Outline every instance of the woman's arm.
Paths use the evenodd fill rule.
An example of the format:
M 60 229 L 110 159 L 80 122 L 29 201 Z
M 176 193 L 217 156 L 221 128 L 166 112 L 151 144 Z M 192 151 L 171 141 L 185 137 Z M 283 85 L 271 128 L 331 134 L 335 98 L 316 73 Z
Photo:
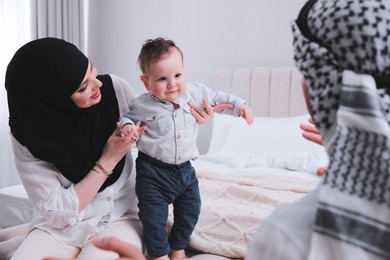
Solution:
M 19 176 L 31 202 L 33 206 L 47 221 L 53 227 L 60 228 L 79 222 L 79 215 L 78 208 L 79 204 L 76 192 L 73 187 L 72 183 L 62 176 L 59 172 L 51 163 L 35 158 L 27 148 L 23 146 L 10 134 L 13 150 L 15 163 Z
M 19 144 L 17 140 L 12 137 L 12 141 L 15 161 L 18 172 L 25 189 L 34 207 L 48 222 L 52 226 L 56 228 L 62 228 L 68 225 L 73 225 L 79 222 L 83 217 L 82 211 L 95 196 L 107 177 L 104 173 L 91 170 L 80 182 L 74 185 L 59 173 L 59 172 L 52 164 L 34 157 L 27 148 Z M 99 159 L 100 164 L 110 172 L 124 155 L 131 145 L 131 137 L 119 137 L 116 130 L 110 137 L 107 142 L 101 157 Z
M 79 201 L 79 211 L 82 211 L 95 196 L 102 185 L 108 177 L 104 172 L 112 172 L 112 171 L 120 160 L 125 156 L 128 150 L 131 146 L 134 141 L 131 135 L 125 136 L 119 136 L 120 125 L 117 122 L 117 127 L 109 138 L 104 148 L 101 156 L 98 161 L 100 166 L 95 166 L 81 181 L 74 185 L 74 188 L 77 194 Z

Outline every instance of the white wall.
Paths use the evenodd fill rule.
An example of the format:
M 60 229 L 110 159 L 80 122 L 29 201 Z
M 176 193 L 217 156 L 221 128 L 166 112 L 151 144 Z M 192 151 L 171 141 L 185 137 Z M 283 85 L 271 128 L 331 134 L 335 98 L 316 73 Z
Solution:
M 89 6 L 89 30 L 88 55 L 101 73 L 114 73 L 126 79 L 140 93 L 145 91 L 139 80 L 140 72 L 136 62 L 142 43 L 149 38 L 163 37 L 172 39 L 184 51 L 186 75 L 188 81 L 196 80 L 204 83 L 212 87 L 212 76 L 216 69 L 261 66 L 278 66 L 293 65 L 291 22 L 295 18 L 306 0 L 167 0 L 91 0 Z M 207 152 L 211 123 L 200 127 L 200 133 L 198 144 L 201 153 Z

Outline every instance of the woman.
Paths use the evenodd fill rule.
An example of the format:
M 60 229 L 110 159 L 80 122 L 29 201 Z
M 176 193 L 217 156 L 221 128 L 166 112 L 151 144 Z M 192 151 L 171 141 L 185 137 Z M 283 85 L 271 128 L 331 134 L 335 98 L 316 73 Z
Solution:
M 16 166 L 25 189 L 37 213 L 31 223 L 27 236 L 14 254 L 12 259 L 41 259 L 46 256 L 85 259 L 101 259 L 116 258 L 118 254 L 98 249 L 91 244 L 93 238 L 113 235 L 142 249 L 139 220 L 137 214 L 137 202 L 134 190 L 135 175 L 130 147 L 135 140 L 119 136 L 118 117 L 125 112 L 129 102 L 136 94 L 124 80 L 113 75 L 99 75 L 92 63 L 73 45 L 63 40 L 52 38 L 44 38 L 27 43 L 16 52 L 7 68 L 5 84 L 8 96 L 10 130 Z M 212 108 L 208 106 L 206 111 L 195 114 L 200 123 L 207 121 L 212 113 Z

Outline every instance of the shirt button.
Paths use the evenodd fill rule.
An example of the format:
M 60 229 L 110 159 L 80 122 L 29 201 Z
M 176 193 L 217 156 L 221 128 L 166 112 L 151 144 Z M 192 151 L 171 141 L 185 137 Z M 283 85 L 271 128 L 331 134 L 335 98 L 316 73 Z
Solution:
M 181 160 L 181 157 L 180 156 L 176 159 Z
M 111 199 L 112 198 L 108 197 L 107 196 L 106 201 L 110 202 L 108 201 L 111 201 Z
M 52 213 L 52 210 L 48 210 L 47 213 L 49 215 L 53 214 Z
M 177 139 L 181 139 L 179 138 L 181 137 L 179 133 L 177 136 Z
M 155 120 L 156 118 L 156 116 L 153 116 L 152 119 Z
M 174 113 L 174 117 L 177 117 L 177 115 L 178 114 Z

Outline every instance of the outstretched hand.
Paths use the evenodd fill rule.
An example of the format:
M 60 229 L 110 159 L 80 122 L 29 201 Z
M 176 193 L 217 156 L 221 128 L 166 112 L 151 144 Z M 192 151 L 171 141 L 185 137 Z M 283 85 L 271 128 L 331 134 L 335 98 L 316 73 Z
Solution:
M 199 125 L 203 124 L 210 120 L 213 116 L 214 112 L 220 111 L 226 109 L 231 109 L 233 108 L 233 104 L 220 104 L 213 106 L 212 106 L 205 100 L 203 100 L 203 102 L 204 108 L 201 108 L 190 102 L 188 103 L 191 108 L 191 112 L 197 121 Z

